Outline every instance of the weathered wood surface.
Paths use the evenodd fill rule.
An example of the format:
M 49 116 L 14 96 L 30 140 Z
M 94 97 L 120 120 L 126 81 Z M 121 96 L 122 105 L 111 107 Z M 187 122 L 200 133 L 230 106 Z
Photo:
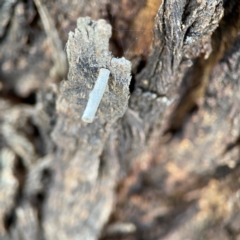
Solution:
M 1 165 L 0 200 L 0 239 L 142 239 L 147 240 L 210 239 L 236 239 L 240 238 L 239 185 L 239 140 L 240 118 L 239 114 L 240 40 L 240 4 L 237 0 L 225 1 L 218 0 L 202 1 L 153 0 L 133 1 L 58 1 L 58 5 L 50 1 L 35 1 L 37 9 L 32 1 L 26 2 L 4 0 L 0 7 L 5 14 L 1 15 L 0 36 L 0 81 L 1 85 L 0 118 L 0 161 Z M 90 91 L 102 66 L 111 70 L 111 78 L 94 122 L 90 124 L 82 123 L 81 118 Z M 59 79 L 65 70 L 58 67 L 64 62 L 55 57 L 64 53 L 60 42 L 66 43 L 69 31 L 71 31 L 66 49 L 68 55 L 69 69 L 68 75 L 60 84 Z M 111 66 L 112 57 L 124 54 L 132 63 L 131 95 L 128 101 L 128 82 L 130 78 L 130 62 L 123 61 L 125 69 L 121 67 L 121 60 L 116 59 L 116 67 Z M 89 16 L 95 20 L 103 18 L 110 22 L 112 29 L 112 37 L 108 46 L 111 28 L 104 20 L 94 21 L 88 17 L 77 20 L 79 16 Z M 41 9 L 45 9 L 49 21 L 42 25 Z M 46 29 L 49 23 L 51 27 L 56 26 L 54 37 Z M 154 35 L 153 46 L 149 45 Z
M 102 155 L 104 146 L 110 133 L 114 135 L 113 127 L 117 119 L 123 116 L 127 108 L 130 79 L 131 63 L 123 58 L 120 59 L 114 58 L 108 50 L 109 46 L 109 40 L 111 36 L 111 27 L 103 20 L 95 22 L 88 18 L 80 18 L 77 23 L 77 27 L 74 33 L 70 33 L 66 48 L 69 61 L 69 71 L 67 80 L 62 82 L 56 105 L 58 117 L 56 125 L 53 131 L 52 135 L 57 147 L 56 159 L 54 162 L 55 180 L 46 205 L 44 228 L 47 239 L 95 239 L 98 235 L 103 225 L 107 220 L 112 207 L 114 194 L 114 188 L 117 175 L 117 165 L 111 166 L 114 162 L 110 154 L 106 156 Z M 92 123 L 84 123 L 81 119 L 85 107 L 86 107 L 90 92 L 93 88 L 101 68 L 109 69 L 111 73 L 106 90 L 104 94 L 95 118 Z M 56 232 L 54 225 L 58 226 L 59 230 Z

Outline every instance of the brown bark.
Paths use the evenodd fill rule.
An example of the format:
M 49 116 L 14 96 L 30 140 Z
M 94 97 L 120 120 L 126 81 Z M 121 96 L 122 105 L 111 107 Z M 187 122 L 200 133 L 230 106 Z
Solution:
M 239 184 L 240 162 L 239 158 L 240 100 L 239 88 L 240 66 L 240 3 L 236 0 L 182 1 L 172 0 L 112 1 L 104 0 L 78 1 L 72 0 L 55 2 L 38 0 L 21 2 L 5 0 L 0 5 L 0 109 L 0 239 L 120 239 L 167 240 L 194 239 L 235 239 L 240 239 Z M 100 68 L 108 68 L 111 73 L 107 87 L 93 123 L 83 123 L 81 117 Z

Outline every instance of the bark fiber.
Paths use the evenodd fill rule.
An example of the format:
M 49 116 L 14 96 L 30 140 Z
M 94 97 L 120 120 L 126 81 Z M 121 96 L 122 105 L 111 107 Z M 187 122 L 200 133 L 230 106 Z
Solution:
M 89 240 L 180 240 L 184 239 L 199 240 L 240 240 L 240 193 L 239 189 L 240 163 L 239 153 L 240 137 L 240 4 L 238 0 L 139 0 L 91 0 L 87 1 L 69 0 L 50 1 L 36 0 L 25 1 L 17 0 L 3 0 L 0 4 L 0 239 L 5 240 L 53 240 L 78 239 Z M 110 76 L 107 87 L 93 123 L 84 123 L 81 118 L 91 91 L 101 68 L 110 69 Z

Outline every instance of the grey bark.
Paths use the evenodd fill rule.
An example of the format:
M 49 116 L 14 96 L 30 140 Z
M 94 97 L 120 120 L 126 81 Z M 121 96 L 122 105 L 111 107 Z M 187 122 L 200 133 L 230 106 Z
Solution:
M 109 41 L 113 28 L 104 20 L 93 21 L 90 17 L 77 19 L 77 27 L 70 27 L 78 17 L 88 15 L 95 19 L 108 18 L 109 13 L 120 14 L 125 3 L 102 0 L 97 3 L 93 1 L 79 3 L 60 1 L 56 7 L 49 2 L 35 1 L 39 13 L 44 9 L 47 21 L 43 24 L 54 55 L 43 53 L 46 35 L 34 28 L 38 38 L 32 38 L 26 19 L 31 22 L 37 11 L 30 5 L 26 8 L 25 3 L 6 1 L 1 5 L 1 10 L 6 8 L 0 30 L 1 44 L 0 54 L 2 95 L 0 101 L 0 164 L 0 239 L 7 239 L 162 239 L 167 240 L 188 239 L 239 239 L 239 233 L 239 174 L 239 102 L 240 52 L 239 48 L 240 4 L 236 1 L 213 0 L 209 1 L 161 1 L 155 20 L 153 45 L 144 68 L 136 74 L 137 63 L 132 58 L 135 83 L 133 90 L 129 96 L 129 85 L 131 77 L 131 62 L 122 58 L 115 58 L 109 50 Z M 108 68 L 112 74 L 93 123 L 86 124 L 80 120 L 100 68 Z M 59 43 L 62 32 L 75 28 L 74 32 L 70 32 L 66 48 L 69 69 L 67 77 L 60 82 L 58 78 L 64 75 L 65 69 L 58 69 L 66 60 L 55 57 L 64 55 Z M 46 26 L 54 27 L 51 18 L 57 13 L 66 13 L 72 11 L 69 22 L 62 22 L 61 27 L 52 36 Z M 24 100 L 32 91 L 37 92 L 37 101 L 35 105 L 14 103 L 9 91 L 14 92 L 17 97 Z M 119 14 L 116 18 L 123 25 L 130 22 L 131 17 L 125 18 Z M 145 6 L 140 2 L 135 9 L 138 13 Z M 30 46 L 25 44 L 27 35 L 32 42 Z M 55 75 L 50 68 L 52 59 Z M 154 5 L 155 1 L 145 2 Z M 22 46 L 27 50 L 25 55 Z M 91 11 L 94 5 L 96 11 Z M 17 58 L 14 52 L 22 58 Z

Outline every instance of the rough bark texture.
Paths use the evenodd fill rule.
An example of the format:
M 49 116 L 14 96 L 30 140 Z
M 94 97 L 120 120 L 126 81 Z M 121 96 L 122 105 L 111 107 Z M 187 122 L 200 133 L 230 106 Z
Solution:
M 108 45 L 111 34 L 111 27 L 103 20 L 95 22 L 88 18 L 80 18 L 77 23 L 77 27 L 74 33 L 70 33 L 66 48 L 69 61 L 69 68 L 68 79 L 62 83 L 56 106 L 58 117 L 56 125 L 53 131 L 52 136 L 57 146 L 56 155 L 56 159 L 54 163 L 55 178 L 46 208 L 46 216 L 44 224 L 47 239 L 95 239 L 106 221 L 111 211 L 113 200 L 113 195 L 116 178 L 117 165 L 110 167 L 114 162 L 108 163 L 104 163 L 111 160 L 111 155 L 102 156 L 103 148 L 111 131 L 113 132 L 113 128 L 114 124 L 119 117 L 122 117 L 127 108 L 127 104 L 129 91 L 131 63 L 123 58 L 119 59 L 114 58 L 108 50 Z M 111 74 L 108 85 L 93 123 L 84 123 L 81 119 L 82 114 L 87 102 L 89 94 L 96 80 L 100 68 L 106 68 L 110 70 Z M 60 226 L 59 230 L 56 232 L 54 225 Z M 70 212 L 74 214 L 67 214 Z
M 240 222 L 239 185 L 240 163 L 239 155 L 240 103 L 240 3 L 236 0 L 181 1 L 175 0 L 124 0 L 118 1 L 100 0 L 81 1 L 73 0 L 45 1 L 37 0 L 31 1 L 5 0 L 0 3 L 0 187 L 0 239 L 52 239 L 151 240 L 206 239 L 235 240 L 240 239 Z M 86 124 L 80 120 L 89 95 L 97 78 L 100 68 L 108 68 L 111 73 L 107 87 L 93 123 Z

